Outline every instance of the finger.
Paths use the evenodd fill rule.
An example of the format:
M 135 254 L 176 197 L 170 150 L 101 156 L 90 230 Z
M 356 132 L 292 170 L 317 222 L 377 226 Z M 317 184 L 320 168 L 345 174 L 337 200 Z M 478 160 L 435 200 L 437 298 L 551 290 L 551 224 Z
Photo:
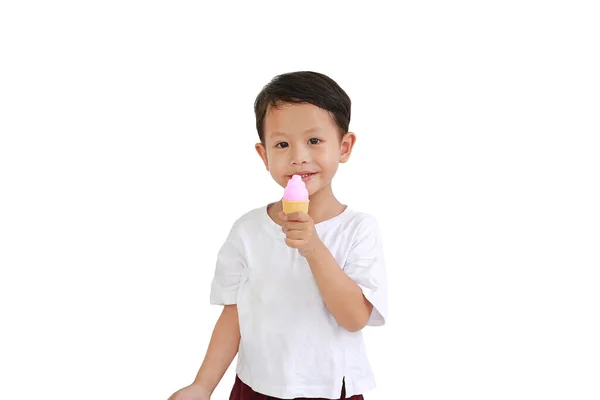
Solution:
M 288 214 L 287 215 L 287 220 L 290 221 L 306 222 L 310 220 L 310 216 L 306 213 L 301 211 L 302 212 L 295 212 Z
M 289 222 L 285 223 L 283 227 L 284 227 L 285 231 L 298 230 L 307 230 L 309 226 L 309 222 L 299 222 L 287 221 Z
M 288 246 L 293 248 L 297 248 L 301 247 L 304 243 L 306 241 L 302 240 L 286 238 L 285 241 L 285 242 Z
M 298 230 L 293 230 L 295 231 L 290 231 L 286 232 L 286 236 L 288 239 L 297 240 L 302 240 L 305 238 L 306 234 L 302 231 Z
M 288 219 L 287 215 L 282 211 L 281 210 L 278 214 L 279 218 L 285 221 L 289 220 Z

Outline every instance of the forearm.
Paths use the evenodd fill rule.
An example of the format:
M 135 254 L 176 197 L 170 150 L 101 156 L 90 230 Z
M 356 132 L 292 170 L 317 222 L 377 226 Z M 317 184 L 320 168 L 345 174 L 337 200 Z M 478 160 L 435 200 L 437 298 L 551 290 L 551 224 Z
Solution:
M 325 303 L 329 311 L 340 325 L 351 332 L 357 331 L 361 329 L 366 325 L 372 310 L 372 306 L 364 296 L 361 289 L 340 267 L 334 257 L 323 243 L 320 243 L 311 254 L 306 257 Z
M 229 305 L 224 307 L 223 311 L 215 326 L 204 360 L 194 381 L 197 384 L 212 393 L 230 365 L 238 351 L 240 339 L 240 334 L 237 307 L 236 305 Z

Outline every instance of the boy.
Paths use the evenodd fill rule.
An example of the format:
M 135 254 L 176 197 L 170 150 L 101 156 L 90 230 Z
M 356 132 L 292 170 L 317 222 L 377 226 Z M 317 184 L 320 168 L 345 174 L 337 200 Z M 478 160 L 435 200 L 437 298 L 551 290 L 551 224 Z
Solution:
M 349 132 L 351 104 L 349 97 L 337 83 L 323 74 L 304 71 L 279 75 L 263 88 L 255 102 L 256 125 L 260 141 L 254 146 L 271 177 L 283 188 L 294 174 L 301 176 L 309 193 L 309 212 L 283 214 L 281 201 L 274 202 L 245 214 L 236 221 L 218 255 L 216 270 L 211 289 L 211 303 L 225 306 L 216 325 L 203 363 L 193 384 L 173 394 L 169 400 L 207 400 L 238 353 L 237 376 L 229 400 L 310 398 L 315 399 L 363 399 L 362 393 L 374 389 L 375 383 L 365 351 L 361 330 L 367 325 L 384 325 L 387 312 L 387 288 L 382 246 L 377 222 L 371 215 L 351 210 L 333 195 L 332 182 L 339 165 L 348 161 L 356 139 L 355 133 Z

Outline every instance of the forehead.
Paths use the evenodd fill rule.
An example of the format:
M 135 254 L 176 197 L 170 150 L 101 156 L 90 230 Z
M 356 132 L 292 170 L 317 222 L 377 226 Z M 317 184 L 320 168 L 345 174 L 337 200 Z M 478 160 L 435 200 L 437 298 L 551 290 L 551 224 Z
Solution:
M 311 104 L 303 104 L 287 103 L 270 107 L 265 115 L 264 126 L 265 137 L 269 137 L 275 135 L 293 135 L 313 133 L 317 131 L 321 133 L 336 133 L 337 128 L 329 112 Z

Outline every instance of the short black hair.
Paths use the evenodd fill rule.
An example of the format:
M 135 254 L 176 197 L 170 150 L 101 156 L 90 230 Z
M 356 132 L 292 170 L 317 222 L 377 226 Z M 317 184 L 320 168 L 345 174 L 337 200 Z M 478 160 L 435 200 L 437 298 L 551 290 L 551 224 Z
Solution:
M 329 112 L 341 135 L 348 133 L 351 113 L 351 100 L 345 91 L 331 78 L 323 74 L 310 71 L 298 71 L 275 76 L 261 91 L 256 98 L 254 106 L 256 121 L 256 126 L 260 141 L 264 144 L 264 120 L 269 107 L 277 107 L 285 103 L 309 103 Z

